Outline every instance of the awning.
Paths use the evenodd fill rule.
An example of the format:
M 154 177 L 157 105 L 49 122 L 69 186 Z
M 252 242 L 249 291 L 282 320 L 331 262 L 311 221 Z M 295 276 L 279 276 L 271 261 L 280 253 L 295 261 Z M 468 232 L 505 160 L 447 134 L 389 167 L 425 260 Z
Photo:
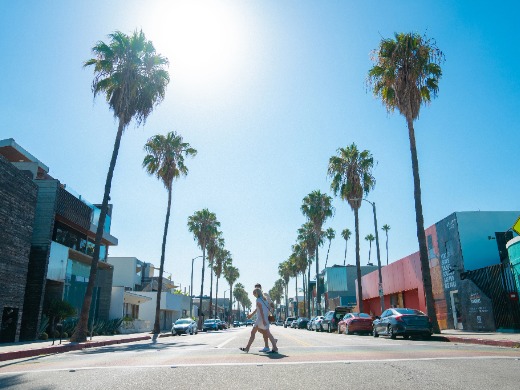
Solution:
M 152 300 L 152 298 L 134 293 L 136 292 L 125 291 L 124 294 L 124 303 L 127 304 L 131 304 L 138 305 L 148 301 Z

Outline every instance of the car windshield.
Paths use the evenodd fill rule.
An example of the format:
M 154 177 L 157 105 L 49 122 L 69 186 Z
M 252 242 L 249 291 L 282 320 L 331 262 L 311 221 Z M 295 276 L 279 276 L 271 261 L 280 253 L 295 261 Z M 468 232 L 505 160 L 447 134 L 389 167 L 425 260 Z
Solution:
M 425 315 L 424 313 L 418 310 L 414 309 L 396 308 L 398 309 L 392 309 L 396 312 L 400 314 L 411 315 Z
M 373 318 L 369 315 L 365 313 L 353 313 L 351 314 L 355 317 L 362 318 L 371 318 L 369 319 Z
M 191 320 L 187 319 L 180 319 L 175 322 L 176 325 L 183 324 L 190 324 L 191 322 Z
M 215 322 L 215 320 L 207 320 L 203 323 L 208 324 L 216 323 Z

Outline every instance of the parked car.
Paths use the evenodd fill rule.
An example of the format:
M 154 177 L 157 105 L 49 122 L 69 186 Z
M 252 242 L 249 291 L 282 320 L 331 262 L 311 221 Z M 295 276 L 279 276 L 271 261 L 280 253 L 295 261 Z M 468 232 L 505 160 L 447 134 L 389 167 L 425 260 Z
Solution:
M 316 316 L 313 322 L 311 330 L 319 331 L 323 331 L 323 328 L 321 328 L 321 323 L 324 317 L 322 316 Z
M 249 319 L 245 321 L 245 325 L 248 326 L 253 326 L 254 324 L 255 323 L 251 320 Z
M 204 321 L 202 330 L 207 332 L 208 331 L 212 330 L 215 331 L 219 330 L 218 323 L 213 319 L 209 319 Z
M 307 330 L 312 330 L 312 326 L 314 321 L 316 318 L 317 317 L 312 317 L 307 324 Z
M 290 327 L 292 322 L 297 318 L 294 317 L 287 317 L 287 319 L 286 319 L 284 324 L 284 328 Z
M 309 321 L 309 319 L 305 317 L 299 317 L 297 321 L 297 323 L 296 327 L 299 329 L 306 329 L 307 325 L 307 324 Z
M 295 328 L 296 330 L 298 321 L 297 319 L 294 319 L 291 323 L 290 327 L 293 328 Z
M 284 325 L 284 321 L 280 319 L 279 319 L 275 321 L 275 325 L 279 326 L 283 326 Z
M 218 318 L 213 318 L 215 319 L 210 319 L 216 322 L 217 324 L 218 330 L 223 330 L 227 328 L 225 323 L 221 320 Z
M 346 306 L 338 306 L 332 311 L 327 312 L 321 324 L 321 329 L 329 333 L 336 332 L 338 328 L 338 324 L 347 313 L 351 312 L 351 308 Z
M 407 308 L 392 308 L 384 311 L 381 316 L 376 318 L 373 322 L 373 336 L 386 335 L 393 339 L 397 336 L 402 336 L 406 339 L 412 336 L 421 336 L 428 339 L 433 333 L 432 326 L 429 317 L 419 310 Z
M 198 330 L 197 323 L 190 318 L 187 318 L 183 319 L 179 319 L 172 324 L 172 328 L 171 331 L 173 336 L 178 335 L 184 334 L 188 334 L 192 335 L 198 333 Z
M 365 313 L 360 313 L 354 312 L 345 314 L 341 321 L 339 321 L 338 326 L 338 333 L 343 333 L 349 335 L 354 333 L 363 334 L 372 334 L 372 329 L 373 317 Z
M 238 321 L 234 321 L 233 324 L 234 327 L 240 327 L 241 325 L 242 324 Z

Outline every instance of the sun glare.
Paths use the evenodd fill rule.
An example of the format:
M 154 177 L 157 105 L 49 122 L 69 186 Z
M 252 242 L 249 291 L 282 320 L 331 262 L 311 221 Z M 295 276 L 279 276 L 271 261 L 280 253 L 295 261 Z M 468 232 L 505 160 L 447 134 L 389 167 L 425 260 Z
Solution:
M 150 23 L 146 33 L 153 41 L 157 51 L 166 56 L 170 61 L 171 73 L 176 83 L 188 84 L 192 87 L 196 86 L 220 84 L 229 82 L 232 74 L 236 72 L 240 62 L 240 52 L 242 32 L 240 26 L 241 22 L 237 10 L 232 7 L 233 3 L 222 1 L 192 1 L 166 1 L 157 6 L 153 10 Z

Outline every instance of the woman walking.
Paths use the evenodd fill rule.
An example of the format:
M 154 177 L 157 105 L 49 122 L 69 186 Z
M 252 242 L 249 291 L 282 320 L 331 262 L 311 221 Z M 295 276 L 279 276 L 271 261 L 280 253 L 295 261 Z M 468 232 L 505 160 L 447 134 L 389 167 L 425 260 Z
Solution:
M 255 338 L 256 331 L 260 332 L 263 335 L 267 335 L 272 344 L 272 349 L 269 353 L 277 353 L 278 351 L 276 340 L 271 333 L 269 329 L 269 323 L 268 319 L 269 307 L 267 301 L 263 297 L 262 290 L 258 288 L 254 288 L 253 294 L 256 298 L 256 319 L 250 338 L 246 347 L 239 349 L 247 353 L 249 350 Z

